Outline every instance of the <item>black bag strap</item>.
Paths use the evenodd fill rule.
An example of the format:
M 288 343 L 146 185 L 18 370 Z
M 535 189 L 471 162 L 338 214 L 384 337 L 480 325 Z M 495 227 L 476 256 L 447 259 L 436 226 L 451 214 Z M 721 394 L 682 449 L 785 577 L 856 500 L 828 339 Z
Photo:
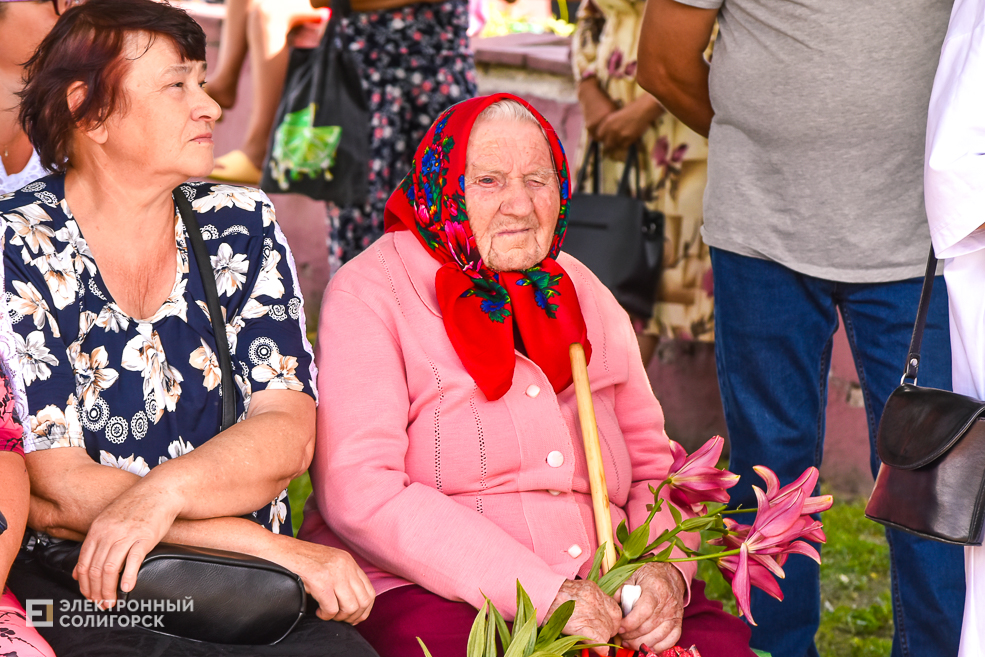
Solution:
M 220 431 L 224 431 L 236 423 L 235 402 L 235 387 L 233 381 L 232 366 L 223 313 L 220 303 L 211 261 L 198 223 L 190 203 L 179 187 L 171 193 L 185 226 L 194 258 L 203 286 L 211 322 L 215 336 L 216 352 L 221 372 L 222 420 Z
M 593 173 L 591 194 L 598 194 L 601 187 L 601 168 L 599 164 L 601 145 L 597 140 L 592 140 L 588 146 L 578 174 L 576 187 L 579 192 L 585 193 L 584 184 L 588 169 L 591 167 Z M 640 171 L 641 167 L 639 159 L 640 148 L 639 143 L 635 142 L 628 147 L 622 175 L 617 191 L 617 195 L 632 196 L 629 183 L 631 172 L 635 172 L 635 180 L 636 198 L 640 192 Z
M 211 261 L 204 243 L 200 228 L 191 205 L 179 187 L 172 191 L 173 199 L 187 231 L 197 269 L 204 287 L 207 305 L 216 341 L 216 353 L 221 370 L 222 420 L 220 431 L 224 431 L 235 424 L 235 388 L 233 382 L 231 358 L 221 308 L 219 301 L 214 275 L 202 275 L 203 271 L 212 273 Z M 93 461 L 100 464 L 100 455 L 97 442 L 93 441 L 86 441 L 86 451 Z
M 588 146 L 581 166 L 578 174 L 576 187 L 579 193 L 585 193 L 584 184 L 589 166 L 593 167 L 593 183 L 592 194 L 599 194 L 601 172 L 598 163 L 600 148 L 600 143 L 593 139 Z
M 929 304 L 938 262 L 932 245 L 931 247 L 918 307 L 917 314 L 908 354 L 904 373 L 901 381 L 901 385 L 909 378 L 913 378 L 913 385 L 916 385 L 923 334 L 929 309 Z
M 632 196 L 630 189 L 630 172 L 635 170 L 635 182 L 636 198 L 639 198 L 640 192 L 640 172 L 639 151 L 638 142 L 634 142 L 627 150 L 627 154 L 620 183 L 617 191 L 617 195 Z

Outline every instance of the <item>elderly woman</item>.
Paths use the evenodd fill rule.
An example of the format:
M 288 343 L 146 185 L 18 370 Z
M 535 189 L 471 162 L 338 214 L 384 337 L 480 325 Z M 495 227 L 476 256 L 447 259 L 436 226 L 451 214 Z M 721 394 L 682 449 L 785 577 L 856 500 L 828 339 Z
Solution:
M 57 618 L 41 632 L 59 655 L 299 655 L 374 654 L 350 625 L 367 616 L 374 596 L 365 575 L 345 552 L 293 539 L 285 487 L 308 466 L 313 448 L 315 407 L 312 363 L 293 260 L 268 200 L 255 190 L 183 182 L 208 173 L 213 165 L 212 127 L 221 110 L 205 92 L 205 34 L 185 12 L 154 0 L 95 0 L 66 11 L 29 62 L 20 117 L 44 167 L 57 172 L 2 198 L 5 287 L 10 302 L 15 338 L 15 365 L 22 373 L 28 405 L 24 443 L 32 490 L 28 523 L 43 546 L 50 538 L 84 540 L 71 589 L 29 559 L 17 560 L 10 574 L 11 588 L 21 596 L 61 601 L 74 609 L 81 596 L 104 604 L 133 588 L 142 558 L 160 541 L 228 550 L 263 557 L 300 575 L 323 620 L 308 615 L 283 642 L 273 647 L 221 646 L 153 634 L 139 627 L 83 626 Z M 220 366 L 203 281 L 214 277 L 234 369 L 236 386 L 220 391 Z M 189 230 L 176 212 L 172 191 L 191 200 L 214 271 L 200 272 L 189 250 Z M 234 396 L 239 421 L 220 433 L 221 394 Z
M 590 371 L 614 522 L 641 523 L 653 498 L 648 486 L 665 478 L 672 461 L 660 407 L 650 389 L 627 314 L 585 266 L 561 252 L 570 182 L 562 147 L 552 127 L 526 103 L 505 93 L 461 102 L 440 116 L 417 150 L 414 169 L 387 203 L 388 233 L 334 276 L 326 293 L 320 324 L 318 438 L 312 469 L 314 493 L 301 536 L 327 545 L 351 549 L 380 595 L 369 618 L 358 628 L 383 657 L 417 654 L 415 637 L 420 636 L 435 657 L 461 657 L 476 609 L 487 595 L 509 619 L 515 613 L 515 584 L 518 579 L 531 596 L 541 620 L 565 600 L 576 600 L 574 613 L 564 630 L 604 641 L 618 634 L 631 646 L 695 645 L 713 655 L 750 656 L 746 626 L 706 599 L 692 565 L 649 564 L 632 578 L 644 591 L 634 610 L 623 619 L 618 605 L 585 577 L 596 547 L 588 474 L 580 436 L 567 346 L 578 341 L 591 351 Z M 666 507 L 654 522 L 655 533 L 674 524 Z

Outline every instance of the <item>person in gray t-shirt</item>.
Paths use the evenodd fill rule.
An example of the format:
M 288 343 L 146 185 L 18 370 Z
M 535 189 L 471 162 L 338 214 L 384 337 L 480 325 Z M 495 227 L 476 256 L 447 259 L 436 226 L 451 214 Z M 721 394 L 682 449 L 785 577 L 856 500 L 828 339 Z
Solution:
M 952 0 L 648 0 L 639 49 L 637 81 L 689 127 L 709 136 L 708 185 L 705 193 L 703 238 L 712 250 L 719 380 L 732 448 L 731 469 L 744 477 L 732 501 L 754 507 L 752 464 L 767 465 L 787 484 L 810 466 L 821 465 L 827 373 L 840 311 L 858 368 L 869 421 L 873 475 L 879 466 L 873 442 L 884 403 L 902 375 L 930 239 L 923 205 L 922 168 L 928 102 Z M 886 530 L 892 557 L 892 585 L 895 628 L 893 655 L 956 655 L 965 592 L 961 548 L 932 543 L 895 530 Z M 819 620 L 818 568 L 812 562 L 794 556 L 784 565 L 786 601 L 780 605 L 759 592 L 753 596 L 753 646 L 779 657 L 817 656 L 813 639 Z M 921 384 L 950 389 L 950 354 L 945 286 L 936 279 L 920 376 Z M 702 58 L 717 19 L 720 28 L 711 64 Z

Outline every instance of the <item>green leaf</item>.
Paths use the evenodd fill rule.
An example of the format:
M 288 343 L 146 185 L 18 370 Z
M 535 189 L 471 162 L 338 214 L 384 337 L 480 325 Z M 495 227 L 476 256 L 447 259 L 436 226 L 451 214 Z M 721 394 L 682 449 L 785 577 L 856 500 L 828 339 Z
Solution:
M 616 531 L 616 537 L 618 540 L 620 545 L 623 546 L 626 542 L 628 540 L 629 534 L 626 522 L 626 520 L 622 520 L 619 524 Z
M 705 503 L 706 509 L 706 515 L 717 515 L 728 506 L 722 503 L 716 503 L 711 502 Z
M 605 555 L 605 546 L 601 545 L 597 550 L 591 567 L 589 572 L 588 579 L 597 583 L 601 573 L 601 565 Z
M 467 657 L 484 657 L 485 652 L 488 600 L 486 600 L 481 607 L 471 628 L 468 640 L 466 653 Z
M 629 560 L 637 559 L 643 552 L 649 538 L 650 527 L 649 523 L 643 523 L 632 532 L 623 547 L 623 555 Z
M 600 579 L 599 585 L 603 592 L 610 596 L 614 594 L 621 586 L 634 572 L 640 568 L 643 564 L 629 564 L 617 567 L 611 570 Z
M 670 544 L 656 556 L 656 561 L 661 561 L 665 560 L 670 557 L 674 547 L 673 543 Z
M 425 657 L 432 657 L 431 653 L 428 650 L 426 646 L 420 637 L 416 637 L 421 646 L 423 651 L 425 655 Z
M 527 619 L 525 607 L 524 607 L 522 598 L 523 590 L 518 579 L 517 581 L 516 613 L 513 624 L 513 630 L 512 639 L 515 639 L 520 629 L 525 623 Z
M 556 640 L 543 647 L 543 651 L 548 653 L 563 654 L 571 649 L 580 641 L 591 641 L 587 637 L 579 636 L 566 636 Z
M 530 642 L 535 638 L 536 624 L 536 616 L 525 621 L 522 627 L 516 628 L 516 626 L 511 644 L 504 654 L 504 657 L 528 657 L 533 651 Z
M 682 522 L 682 516 L 679 510 L 671 503 L 668 508 L 675 522 L 675 525 L 680 525 Z
M 490 616 L 494 619 L 496 630 L 499 636 L 500 642 L 504 651 L 509 648 L 511 641 L 511 636 L 509 630 L 503 617 L 496 607 L 490 601 Z
M 548 644 L 556 640 L 573 613 L 575 605 L 574 600 L 568 600 L 558 607 L 541 628 L 535 643 L 535 649 L 541 649 Z
M 659 536 L 644 549 L 644 553 L 648 553 L 654 550 L 662 544 L 667 541 L 667 537 L 669 536 L 670 532 L 669 530 L 664 530 Z
M 716 522 L 715 518 L 699 517 L 685 520 L 681 524 L 682 531 L 687 532 L 691 532 L 702 531 L 713 526 Z
M 496 624 L 493 613 L 487 613 L 486 618 L 486 636 L 485 657 L 498 657 L 496 642 Z M 490 607 L 493 605 L 489 602 Z
M 517 609 L 517 617 L 519 617 L 520 609 L 523 608 L 523 613 L 524 623 L 532 619 L 536 624 L 536 611 L 528 595 L 520 584 L 518 579 L 517 584 L 517 594 L 518 598 Z M 516 639 L 516 619 L 514 622 L 514 642 Z

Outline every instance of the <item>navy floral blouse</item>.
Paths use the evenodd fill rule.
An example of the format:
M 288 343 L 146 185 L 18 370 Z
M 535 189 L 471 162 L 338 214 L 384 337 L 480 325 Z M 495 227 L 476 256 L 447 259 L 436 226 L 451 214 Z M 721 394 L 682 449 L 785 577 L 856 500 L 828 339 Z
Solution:
M 14 339 L 13 368 L 22 379 L 29 409 L 24 425 L 24 452 L 63 447 L 97 447 L 101 463 L 143 476 L 158 464 L 192 451 L 218 433 L 221 420 L 221 375 L 203 288 L 179 215 L 174 219 L 177 256 L 175 280 L 171 294 L 151 318 L 139 321 L 126 315 L 114 302 L 101 277 L 93 256 L 64 198 L 64 176 L 45 177 L 0 198 L 4 244 L 5 291 Z M 188 183 L 180 187 L 195 210 L 211 260 L 233 361 L 238 413 L 242 420 L 255 390 L 289 389 L 315 396 L 316 369 L 304 329 L 303 303 L 292 256 L 268 198 L 259 190 L 218 184 Z M 267 506 L 251 514 L 255 521 L 280 534 L 292 532 L 286 490 Z

